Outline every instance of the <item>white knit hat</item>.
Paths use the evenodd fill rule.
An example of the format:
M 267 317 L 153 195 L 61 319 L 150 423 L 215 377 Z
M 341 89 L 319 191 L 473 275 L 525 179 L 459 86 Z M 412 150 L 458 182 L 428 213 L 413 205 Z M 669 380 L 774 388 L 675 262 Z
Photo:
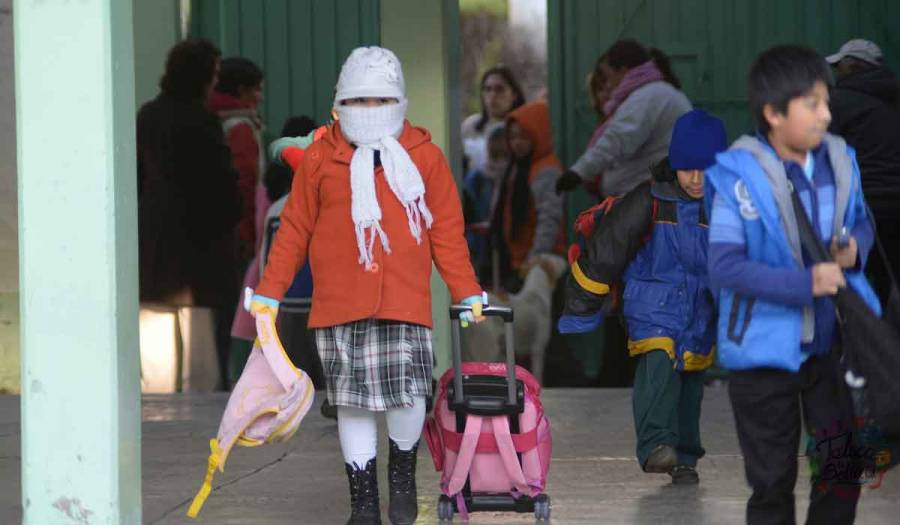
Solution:
M 353 98 L 368 97 L 376 97 L 395 98 L 401 101 L 405 99 L 405 82 L 400 62 L 394 53 L 387 49 L 375 46 L 357 48 L 353 50 L 342 66 L 335 90 L 334 106 L 336 107 L 340 101 Z

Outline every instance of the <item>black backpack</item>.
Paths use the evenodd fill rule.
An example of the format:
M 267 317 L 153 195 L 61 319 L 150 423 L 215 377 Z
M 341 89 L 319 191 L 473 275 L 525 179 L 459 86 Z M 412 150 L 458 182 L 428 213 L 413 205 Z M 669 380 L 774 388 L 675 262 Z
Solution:
M 862 431 L 858 437 L 867 446 L 879 451 L 874 467 L 878 470 L 885 470 L 894 466 L 900 459 L 900 294 L 883 246 L 876 232 L 875 241 L 879 254 L 885 262 L 891 281 L 891 291 L 881 317 L 877 316 L 858 293 L 850 287 L 841 288 L 833 298 L 841 340 L 840 360 L 843 379 L 849 387 L 855 416 Z M 831 255 L 818 240 L 796 192 L 793 192 L 793 204 L 801 243 L 814 263 L 831 262 Z M 874 220 L 869 213 L 873 226 Z

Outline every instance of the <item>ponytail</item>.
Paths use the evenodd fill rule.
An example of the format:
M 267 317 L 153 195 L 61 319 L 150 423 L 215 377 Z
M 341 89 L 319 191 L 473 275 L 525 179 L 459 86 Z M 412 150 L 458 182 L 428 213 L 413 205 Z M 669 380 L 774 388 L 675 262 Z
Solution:
M 657 68 L 662 74 L 665 81 L 677 89 L 681 89 L 681 82 L 672 70 L 670 59 L 663 51 L 657 48 L 650 48 L 648 51 Z

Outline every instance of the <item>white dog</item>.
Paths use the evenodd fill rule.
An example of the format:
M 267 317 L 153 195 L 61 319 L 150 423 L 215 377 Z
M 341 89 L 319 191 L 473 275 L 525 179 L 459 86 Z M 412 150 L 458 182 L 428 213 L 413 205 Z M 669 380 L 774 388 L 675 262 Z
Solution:
M 540 254 L 526 276 L 523 287 L 518 293 L 504 297 L 493 293 L 489 294 L 488 304 L 493 305 L 511 306 L 514 311 L 514 348 L 517 356 L 530 355 L 532 372 L 536 379 L 542 383 L 546 347 L 552 334 L 552 321 L 551 314 L 552 298 L 557 282 L 566 270 L 568 266 L 564 258 L 554 254 Z M 499 319 L 489 319 L 484 322 L 462 330 L 463 361 L 505 362 L 505 346 L 504 327 Z

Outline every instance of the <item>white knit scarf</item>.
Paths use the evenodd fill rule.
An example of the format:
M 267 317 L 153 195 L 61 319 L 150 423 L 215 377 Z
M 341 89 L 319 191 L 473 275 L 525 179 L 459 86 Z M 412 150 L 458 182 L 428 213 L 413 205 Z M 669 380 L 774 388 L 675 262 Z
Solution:
M 342 133 L 347 140 L 357 146 L 350 163 L 351 178 L 351 210 L 359 252 L 359 263 L 364 265 L 367 271 L 372 269 L 374 243 L 377 236 L 387 254 L 391 252 L 388 238 L 380 224 L 382 215 L 376 192 L 375 179 L 374 152 L 378 151 L 386 180 L 391 190 L 406 210 L 410 231 L 417 243 L 421 243 L 421 222 L 423 218 L 427 229 L 431 228 L 433 218 L 425 202 L 425 188 L 420 173 L 407 152 L 397 141 L 403 129 L 407 103 L 405 99 L 398 103 L 372 107 L 338 105 L 336 109 Z

